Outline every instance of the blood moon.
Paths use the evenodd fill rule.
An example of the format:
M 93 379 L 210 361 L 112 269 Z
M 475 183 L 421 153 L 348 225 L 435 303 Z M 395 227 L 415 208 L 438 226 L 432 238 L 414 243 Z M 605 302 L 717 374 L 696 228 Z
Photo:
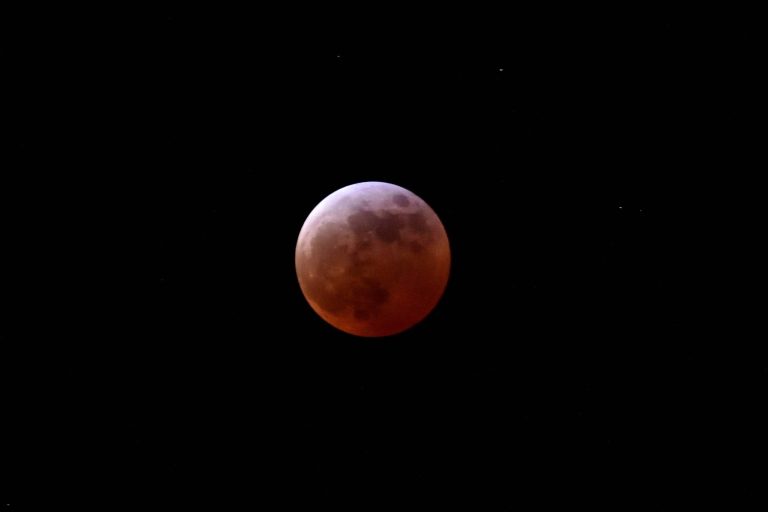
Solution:
M 295 255 L 295 264 L 301 290 L 315 312 L 334 327 L 353 335 L 375 337 L 391 335 L 404 331 L 423 320 L 437 304 L 445 289 L 449 275 L 451 258 L 447 234 L 438 216 L 421 198 L 403 187 L 383 182 L 363 182 L 341 188 L 321 201 L 308 216 L 299 234 Z

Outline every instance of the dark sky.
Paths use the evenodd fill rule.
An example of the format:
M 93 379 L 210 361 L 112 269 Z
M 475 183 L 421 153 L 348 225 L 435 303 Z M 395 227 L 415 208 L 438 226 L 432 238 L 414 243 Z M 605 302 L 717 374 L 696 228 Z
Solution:
M 17 425 L 10 500 L 118 504 L 239 503 L 254 507 L 374 509 L 380 506 L 435 508 L 461 503 L 464 510 L 541 510 L 568 505 L 621 510 L 632 504 L 657 506 L 669 491 L 683 498 L 707 481 L 723 448 L 712 448 L 710 427 L 739 406 L 722 393 L 722 380 L 764 387 L 765 369 L 723 376 L 715 346 L 692 332 L 690 239 L 696 234 L 686 202 L 697 195 L 703 162 L 716 163 L 735 154 L 730 140 L 711 144 L 711 127 L 736 126 L 753 72 L 746 52 L 755 41 L 743 21 L 712 13 L 534 12 L 429 12 L 314 8 L 310 13 L 297 7 L 226 12 L 186 9 L 110 16 L 91 14 L 58 39 L 29 43 L 42 58 L 28 87 L 44 103 L 45 129 L 64 134 L 56 148 L 31 145 L 28 153 L 60 160 L 51 190 L 68 190 L 41 237 L 53 236 L 34 263 L 52 277 L 16 306 L 40 305 L 18 339 L 20 376 L 8 379 Z M 295 241 L 305 217 L 321 199 L 344 185 L 367 180 L 388 181 L 408 188 L 431 204 L 446 226 L 453 253 L 452 273 L 444 299 L 423 323 L 399 336 L 377 340 L 354 338 L 332 328 L 313 313 L 301 295 L 293 265 Z M 27 499 L 22 490 L 32 482 L 39 486 Z

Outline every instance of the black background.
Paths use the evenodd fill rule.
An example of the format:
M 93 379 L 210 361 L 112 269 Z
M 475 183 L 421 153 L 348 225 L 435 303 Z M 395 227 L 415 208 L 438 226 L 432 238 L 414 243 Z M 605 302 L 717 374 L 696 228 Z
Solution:
M 616 510 L 634 504 L 663 510 L 669 493 L 684 501 L 719 493 L 720 473 L 736 464 L 719 462 L 742 451 L 737 439 L 723 443 L 724 424 L 738 421 L 743 435 L 760 432 L 759 414 L 743 416 L 749 393 L 765 388 L 766 363 L 722 355 L 723 336 L 697 292 L 704 288 L 693 242 L 703 213 L 690 207 L 709 168 L 733 160 L 744 137 L 712 137 L 713 130 L 737 131 L 751 82 L 754 35 L 742 18 L 710 13 L 462 11 L 303 9 L 262 9 L 234 12 L 183 9 L 151 14 L 87 14 L 75 25 L 57 24 L 56 37 L 21 40 L 38 58 L 23 62 L 22 86 L 39 112 L 23 129 L 42 128 L 58 142 L 22 145 L 30 160 L 56 161 L 44 181 L 52 199 L 44 208 L 9 209 L 12 218 L 26 222 L 44 210 L 40 231 L 20 230 L 44 249 L 21 254 L 43 282 L 26 285 L 8 310 L 22 328 L 4 335 L 18 351 L 5 360 L 10 421 L 8 478 L 11 500 L 132 506 L 241 503 L 256 507 L 438 508 L 450 503 L 477 510 L 547 509 L 564 504 Z M 300 293 L 293 265 L 294 244 L 305 217 L 321 199 L 344 185 L 367 180 L 388 181 L 410 189 L 434 207 L 449 233 L 453 257 L 451 278 L 442 302 L 423 323 L 391 339 L 359 339 L 337 331 L 314 314 Z M 751 496 L 748 476 L 738 492 Z M 744 448 L 755 455 L 765 442 Z

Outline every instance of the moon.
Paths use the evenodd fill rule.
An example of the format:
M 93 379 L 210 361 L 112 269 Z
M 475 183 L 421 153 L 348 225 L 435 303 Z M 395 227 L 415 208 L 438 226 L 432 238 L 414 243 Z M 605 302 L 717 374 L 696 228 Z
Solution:
M 304 296 L 314 311 L 329 324 L 349 334 L 366 337 L 381 337 L 399 333 L 422 321 L 435 307 L 444 293 L 450 272 L 451 255 L 447 234 L 439 218 L 429 205 L 411 191 L 393 184 L 373 181 L 349 185 L 334 192 L 321 201 L 309 214 L 299 234 L 295 254 L 295 265 L 299 283 Z

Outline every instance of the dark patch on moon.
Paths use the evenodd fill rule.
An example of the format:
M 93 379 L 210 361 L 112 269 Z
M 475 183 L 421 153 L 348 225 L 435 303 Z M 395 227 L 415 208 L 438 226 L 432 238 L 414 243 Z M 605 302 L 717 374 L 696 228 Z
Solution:
M 409 243 L 409 245 L 410 249 L 415 253 L 419 253 L 423 251 L 424 247 L 423 246 L 420 242 L 414 240 Z
M 400 229 L 406 225 L 402 215 L 383 212 L 381 217 L 368 210 L 359 210 L 348 217 L 348 222 L 353 232 L 358 237 L 370 232 L 374 233 L 383 243 L 391 243 L 400 240 Z
M 371 242 L 363 241 L 358 243 L 357 243 L 354 250 L 350 251 L 349 256 L 349 263 L 345 270 L 351 276 L 361 276 L 365 270 L 366 267 L 370 266 L 371 260 L 364 254 L 366 251 L 364 247 L 366 245 L 370 245 Z
M 430 230 L 427 224 L 425 215 L 420 212 L 415 212 L 417 213 L 408 214 L 407 217 L 408 226 L 416 232 L 421 234 L 422 233 L 426 233 Z
M 366 250 L 371 249 L 373 245 L 370 239 L 364 238 L 358 238 L 355 243 L 355 247 L 356 251 L 362 251 Z
M 394 194 L 392 197 L 392 201 L 397 205 L 401 207 L 407 207 L 410 203 L 409 199 L 403 194 L 397 193 L 399 194 Z

